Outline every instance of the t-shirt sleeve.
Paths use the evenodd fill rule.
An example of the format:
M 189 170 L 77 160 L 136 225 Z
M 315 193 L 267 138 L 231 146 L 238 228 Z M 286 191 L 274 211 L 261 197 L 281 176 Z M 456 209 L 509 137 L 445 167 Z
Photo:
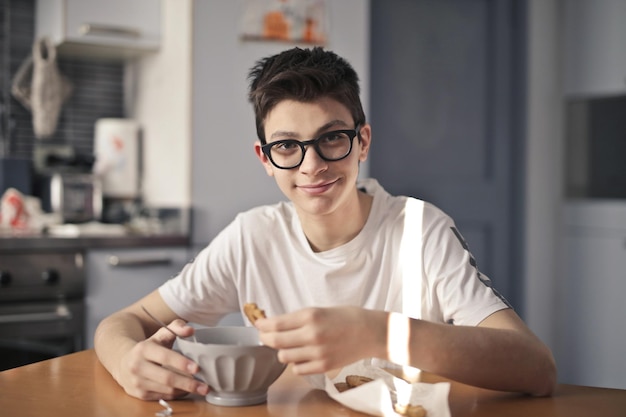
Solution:
M 468 245 L 451 218 L 433 205 L 425 203 L 423 240 L 424 260 L 424 270 L 442 314 L 442 320 L 449 324 L 474 326 L 495 312 L 512 306 L 494 287 L 491 280 L 479 270 L 477 263 L 470 251 Z
M 236 220 L 228 226 L 206 247 L 174 277 L 163 284 L 159 289 L 160 294 L 168 306 L 179 316 L 188 321 L 209 326 L 217 324 L 222 317 L 229 313 L 238 311 L 239 307 L 236 287 L 233 277 L 237 276 L 236 266 L 240 264 L 239 260 L 241 256 L 238 239 L 239 233 L 239 222 Z

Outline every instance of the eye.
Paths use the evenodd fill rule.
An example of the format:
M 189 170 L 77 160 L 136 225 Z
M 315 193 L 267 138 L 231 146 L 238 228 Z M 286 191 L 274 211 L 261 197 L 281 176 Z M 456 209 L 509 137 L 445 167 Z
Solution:
M 347 139 L 347 135 L 343 132 L 339 131 L 332 131 L 334 132 L 329 132 L 320 137 L 320 140 L 321 144 L 325 144 L 330 145 L 334 143 L 343 141 L 343 140 Z
M 278 141 L 273 145 L 272 150 L 283 153 L 293 152 L 299 148 L 297 141 L 293 140 L 284 140 L 282 141 Z

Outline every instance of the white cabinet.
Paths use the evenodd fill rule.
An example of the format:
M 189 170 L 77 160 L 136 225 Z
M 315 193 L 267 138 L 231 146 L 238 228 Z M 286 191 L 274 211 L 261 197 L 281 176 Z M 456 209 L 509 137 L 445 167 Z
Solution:
M 573 96 L 588 96 L 626 94 L 626 0 L 564 0 L 564 63 L 563 67 L 565 83 L 564 87 L 566 95 Z
M 103 318 L 120 309 L 127 306 L 148 294 L 170 278 L 176 275 L 190 259 L 188 249 L 184 247 L 164 247 L 160 248 L 114 249 L 101 249 L 89 250 L 87 254 L 87 280 L 86 303 L 87 316 L 86 323 L 86 348 L 93 348 L 93 338 L 97 325 Z
M 626 350 L 626 334 L 623 330 L 626 317 L 626 304 L 623 299 L 626 292 L 626 202 L 608 201 L 568 203 L 565 214 L 565 260 L 562 284 L 559 292 L 562 306 L 559 318 L 561 335 L 559 351 L 557 357 L 560 381 L 569 383 L 626 389 L 626 362 L 623 355 Z
M 161 0 L 36 0 L 36 37 L 49 36 L 58 47 L 58 51 L 62 54 L 115 57 L 130 57 L 142 52 L 155 51 L 159 49 L 161 34 Z

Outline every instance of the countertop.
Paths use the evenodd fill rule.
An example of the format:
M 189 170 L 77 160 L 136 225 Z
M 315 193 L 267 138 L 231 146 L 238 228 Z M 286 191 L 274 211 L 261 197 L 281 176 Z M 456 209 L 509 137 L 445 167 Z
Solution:
M 80 249 L 119 248 L 154 247 L 181 246 L 187 246 L 191 243 L 189 236 L 185 235 L 151 234 L 132 234 L 128 234 L 112 236 L 77 236 L 67 237 L 51 236 L 43 234 L 13 235 L 0 235 L 0 252 L 29 251 L 72 250 Z
M 55 417 L 88 416 L 111 417 L 115 416 L 140 417 L 153 416 L 164 408 L 157 402 L 139 400 L 126 394 L 99 362 L 93 350 L 89 350 L 0 372 L 0 411 L 7 416 L 33 417 L 48 416 Z M 541 398 L 476 388 L 452 381 L 448 402 L 451 417 L 482 416 L 584 417 L 591 416 L 616 417 L 626 415 L 626 391 L 622 390 L 560 384 L 553 397 Z M 186 399 L 168 402 L 173 409 L 173 416 L 225 416 L 250 417 L 311 416 L 362 417 L 367 415 L 347 408 L 332 399 L 323 391 L 312 389 L 304 379 L 295 375 L 289 367 L 269 389 L 267 403 L 244 407 L 222 407 L 209 404 L 201 397 L 191 396 Z M 442 382 L 446 379 L 424 373 L 422 380 L 426 382 Z

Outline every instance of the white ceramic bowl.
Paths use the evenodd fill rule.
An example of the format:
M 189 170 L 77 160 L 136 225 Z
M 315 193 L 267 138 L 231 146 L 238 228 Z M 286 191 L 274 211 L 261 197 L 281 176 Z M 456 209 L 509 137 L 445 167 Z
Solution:
M 286 366 L 277 360 L 277 350 L 260 344 L 257 329 L 253 327 L 214 327 L 196 329 L 196 343 L 190 339 L 178 339 L 178 348 L 186 356 L 198 363 L 201 369 L 197 376 L 210 386 L 210 391 L 206 397 L 207 401 L 212 404 L 226 406 L 242 406 L 262 403 L 267 400 L 267 391 L 269 387 L 283 372 Z

